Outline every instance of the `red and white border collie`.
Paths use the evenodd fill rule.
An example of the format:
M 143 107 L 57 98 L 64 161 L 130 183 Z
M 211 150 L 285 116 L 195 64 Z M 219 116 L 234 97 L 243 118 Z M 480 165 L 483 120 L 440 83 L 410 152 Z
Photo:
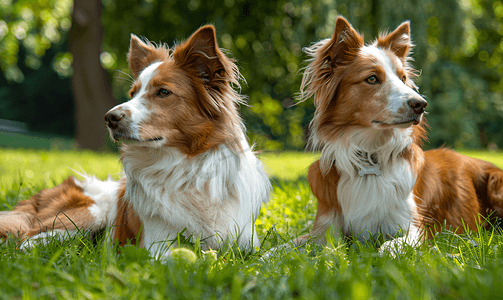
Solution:
M 318 201 L 318 212 L 310 234 L 297 239 L 297 243 L 302 243 L 311 237 L 321 236 L 332 225 L 346 235 L 354 234 L 360 241 L 381 233 L 390 237 L 402 231 L 408 237 L 388 243 L 387 247 L 400 242 L 419 242 L 422 233 L 438 230 L 443 224 L 460 232 L 465 224 L 469 229 L 475 229 L 476 223 L 493 212 L 503 216 L 503 172 L 490 163 L 464 156 L 444 148 L 422 152 L 422 141 L 426 136 L 423 114 L 427 103 L 418 92 L 413 80 L 417 73 L 410 64 L 409 52 L 413 46 L 410 38 L 409 23 L 405 22 L 390 34 L 383 34 L 373 43 L 365 44 L 362 36 L 344 18 L 338 17 L 332 37 L 318 42 L 305 51 L 311 58 L 303 76 L 301 98 L 305 100 L 314 95 L 316 111 L 311 124 L 312 134 L 310 142 L 321 150 L 321 158 L 310 166 L 308 178 L 312 190 Z
M 149 250 L 156 257 L 167 255 L 170 251 L 164 251 L 165 241 L 173 239 L 183 230 L 185 236 L 200 237 L 206 247 L 216 249 L 224 243 L 235 243 L 243 249 L 249 249 L 260 244 L 254 226 L 262 203 L 268 201 L 271 186 L 260 162 L 253 154 L 247 141 L 237 105 L 244 99 L 232 87 L 239 87 L 239 73 L 236 65 L 218 47 L 213 26 L 203 26 L 185 42 L 170 49 L 165 46 L 155 46 L 132 35 L 128 60 L 135 80 L 130 91 L 131 100 L 113 108 L 105 116 L 111 137 L 122 144 L 121 155 L 125 175 L 119 182 L 101 181 L 89 176 L 83 181 L 70 178 L 57 187 L 44 191 L 28 200 L 23 201 L 11 212 L 0 215 L 0 237 L 12 232 L 15 236 L 30 237 L 23 245 L 29 245 L 36 238 L 68 231 L 83 230 L 96 231 L 111 226 L 111 240 L 125 244 L 128 240 Z

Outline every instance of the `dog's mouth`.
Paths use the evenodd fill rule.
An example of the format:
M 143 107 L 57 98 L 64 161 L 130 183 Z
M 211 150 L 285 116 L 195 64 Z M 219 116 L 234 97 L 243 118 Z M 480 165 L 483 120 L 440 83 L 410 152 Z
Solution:
M 416 118 L 412 118 L 412 119 L 407 120 L 394 123 L 392 124 L 394 125 L 398 125 L 411 124 L 418 125 L 420 121 Z
M 158 142 L 163 140 L 164 138 L 160 136 L 147 139 L 144 140 L 133 137 L 131 135 L 122 133 L 120 132 L 113 132 L 115 133 L 111 134 L 114 141 L 119 142 L 131 142 L 135 143 L 148 142 Z
M 394 126 L 399 127 L 406 128 L 413 125 L 417 125 L 421 122 L 422 116 L 424 114 L 417 114 L 417 115 L 411 118 L 405 119 L 395 122 L 389 123 L 382 121 L 377 120 L 373 120 L 372 123 L 381 125 L 386 126 Z

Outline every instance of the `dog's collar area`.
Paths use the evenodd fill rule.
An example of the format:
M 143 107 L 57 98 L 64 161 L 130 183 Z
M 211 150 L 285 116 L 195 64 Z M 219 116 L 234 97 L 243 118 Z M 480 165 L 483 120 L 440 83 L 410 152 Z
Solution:
M 376 153 L 369 154 L 369 153 L 361 151 L 357 151 L 356 153 L 358 157 L 364 165 L 356 166 L 354 166 L 356 172 L 357 171 L 358 171 L 358 175 L 361 177 L 368 175 L 373 175 L 380 176 L 382 172 L 381 171 L 380 165 L 378 162 Z M 336 166 L 336 160 L 332 161 L 332 165 Z
M 381 175 L 381 170 L 380 166 L 378 162 L 377 155 L 376 153 L 370 153 L 362 151 L 357 151 L 357 155 L 360 159 L 362 163 L 361 165 L 357 167 L 358 173 L 359 176 L 362 177 L 368 175 L 374 175 L 378 176 Z
M 364 163 L 371 165 L 375 165 L 378 164 L 377 153 L 370 153 L 359 150 L 356 151 L 356 156 Z
M 380 166 L 379 164 L 375 165 L 366 167 L 361 167 L 358 172 L 358 174 L 361 178 L 362 177 L 366 175 L 375 175 L 377 176 L 381 175 L 381 171 Z

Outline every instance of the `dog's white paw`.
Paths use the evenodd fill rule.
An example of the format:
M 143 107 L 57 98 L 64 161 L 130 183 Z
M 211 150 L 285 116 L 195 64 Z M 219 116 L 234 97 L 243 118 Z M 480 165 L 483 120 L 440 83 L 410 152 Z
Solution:
M 42 232 L 27 239 L 21 243 L 20 248 L 21 250 L 28 251 L 39 245 L 46 245 L 55 239 L 62 241 L 65 239 L 70 238 L 74 236 L 79 232 L 75 230 L 68 231 L 66 230 L 56 229 L 51 231 L 46 232 Z
M 402 237 L 384 242 L 379 249 L 379 254 L 382 256 L 388 255 L 392 257 L 396 257 L 405 253 L 408 246 L 406 238 Z

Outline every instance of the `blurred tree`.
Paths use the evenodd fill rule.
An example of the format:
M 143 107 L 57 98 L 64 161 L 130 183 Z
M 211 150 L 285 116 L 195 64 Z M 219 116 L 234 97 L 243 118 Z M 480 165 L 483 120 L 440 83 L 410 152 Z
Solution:
M 76 131 L 75 135 L 78 145 L 83 148 L 97 150 L 103 149 L 107 138 L 107 134 L 104 122 L 100 122 L 107 111 L 117 103 L 112 96 L 112 90 L 108 79 L 108 75 L 105 70 L 101 65 L 100 60 L 103 31 L 100 21 L 102 8 L 99 0 L 74 0 L 73 15 L 73 23 L 68 36 L 70 52 L 73 58 L 73 69 L 72 84 L 74 99 L 75 99 Z

